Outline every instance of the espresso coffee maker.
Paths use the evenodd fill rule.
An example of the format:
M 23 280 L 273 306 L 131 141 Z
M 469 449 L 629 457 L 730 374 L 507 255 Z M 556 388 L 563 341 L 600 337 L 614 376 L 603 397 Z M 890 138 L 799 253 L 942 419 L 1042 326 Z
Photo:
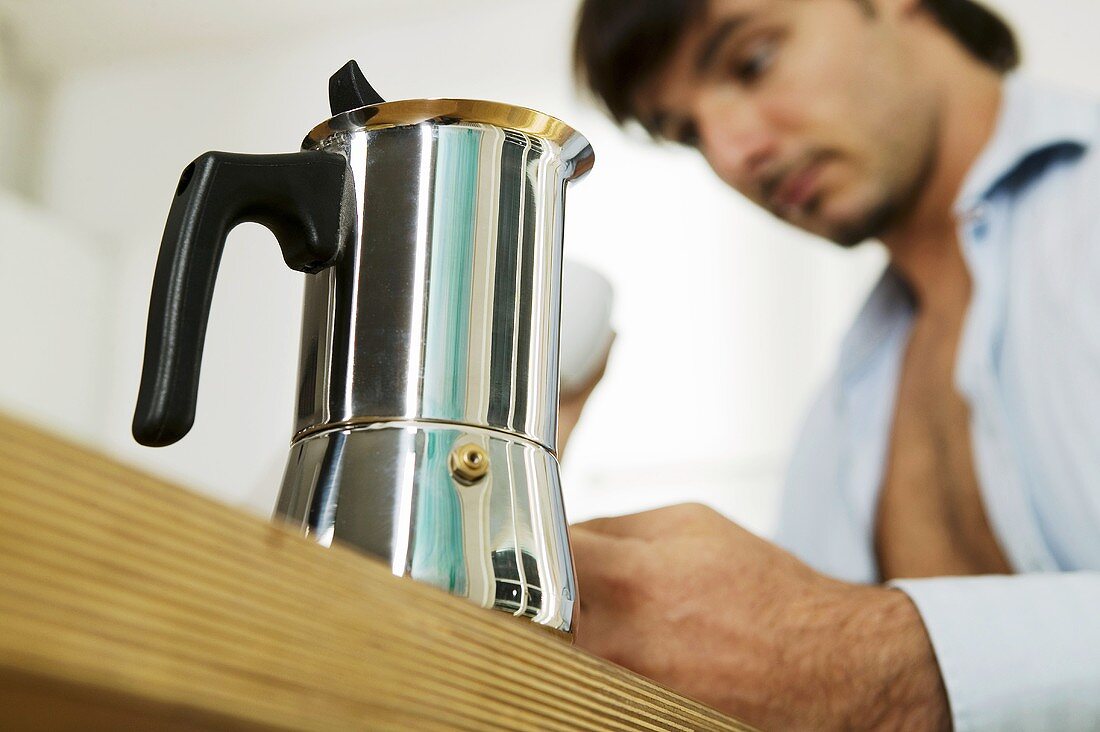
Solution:
M 201 353 L 218 264 L 227 233 L 240 222 L 255 221 L 272 229 L 288 266 L 306 273 L 296 419 L 276 516 L 323 545 L 341 541 L 385 560 L 397 576 L 409 576 L 558 631 L 570 632 L 577 594 L 560 489 L 556 436 L 563 219 L 566 184 L 588 172 L 594 161 L 588 140 L 561 121 L 530 109 L 485 101 L 442 99 L 383 102 L 351 61 L 329 81 L 333 117 L 312 130 L 297 153 L 266 155 L 205 153 L 184 170 L 170 209 L 153 283 L 143 372 L 133 428 L 138 443 L 164 446 L 183 438 L 194 421 Z

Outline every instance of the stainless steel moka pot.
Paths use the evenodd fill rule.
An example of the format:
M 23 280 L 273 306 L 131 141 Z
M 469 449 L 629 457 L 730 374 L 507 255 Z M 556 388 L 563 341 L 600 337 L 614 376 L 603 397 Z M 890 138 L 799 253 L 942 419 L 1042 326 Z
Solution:
M 178 441 L 193 425 L 202 347 L 218 263 L 227 233 L 242 220 L 262 223 L 274 232 L 288 266 L 306 273 L 296 421 L 276 516 L 323 545 L 341 541 L 384 559 L 398 576 L 408 576 L 556 630 L 570 632 L 577 595 L 556 459 L 561 254 L 566 183 L 588 172 L 594 157 L 586 138 L 555 118 L 524 108 L 483 101 L 444 99 L 382 102 L 352 61 L 329 81 L 333 116 L 308 134 L 299 153 L 268 155 L 206 153 L 184 169 L 167 221 L 153 284 L 143 372 L 133 428 L 137 442 L 156 447 Z

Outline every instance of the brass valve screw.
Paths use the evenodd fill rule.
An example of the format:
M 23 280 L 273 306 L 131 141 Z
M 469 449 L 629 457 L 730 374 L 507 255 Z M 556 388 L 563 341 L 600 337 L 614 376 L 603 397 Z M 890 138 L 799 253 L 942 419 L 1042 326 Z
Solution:
M 462 484 L 470 485 L 480 480 L 489 472 L 489 456 L 480 446 L 473 444 L 464 444 L 453 449 L 449 457 L 449 467 L 454 478 Z

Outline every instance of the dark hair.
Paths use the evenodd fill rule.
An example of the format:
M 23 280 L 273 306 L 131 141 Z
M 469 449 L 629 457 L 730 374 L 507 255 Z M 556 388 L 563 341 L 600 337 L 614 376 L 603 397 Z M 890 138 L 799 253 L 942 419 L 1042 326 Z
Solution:
M 922 6 L 968 51 L 976 58 L 1002 74 L 1009 72 L 1020 64 L 1020 51 L 1014 32 L 1002 18 L 984 6 L 972 0 L 922 0 Z
M 680 39 L 687 30 L 704 19 L 708 0 L 585 0 L 579 12 L 574 48 L 574 68 L 578 81 L 590 89 L 617 122 L 623 123 L 636 117 L 632 99 L 642 85 L 649 82 L 668 60 Z M 975 57 L 999 72 L 1006 73 L 1020 64 L 1019 48 L 1013 31 L 999 16 L 973 0 L 922 0 L 922 5 L 944 29 Z M 856 0 L 866 7 L 871 7 L 867 0 Z

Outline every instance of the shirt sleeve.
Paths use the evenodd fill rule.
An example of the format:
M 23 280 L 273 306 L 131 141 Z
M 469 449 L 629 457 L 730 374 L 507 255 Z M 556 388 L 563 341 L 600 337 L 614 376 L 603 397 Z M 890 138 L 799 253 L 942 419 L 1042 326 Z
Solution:
M 1100 602 L 1100 572 L 1073 572 L 1069 573 L 897 580 L 889 583 L 907 593 L 917 606 L 932 643 L 946 688 L 956 732 L 983 730 L 1100 730 Z

